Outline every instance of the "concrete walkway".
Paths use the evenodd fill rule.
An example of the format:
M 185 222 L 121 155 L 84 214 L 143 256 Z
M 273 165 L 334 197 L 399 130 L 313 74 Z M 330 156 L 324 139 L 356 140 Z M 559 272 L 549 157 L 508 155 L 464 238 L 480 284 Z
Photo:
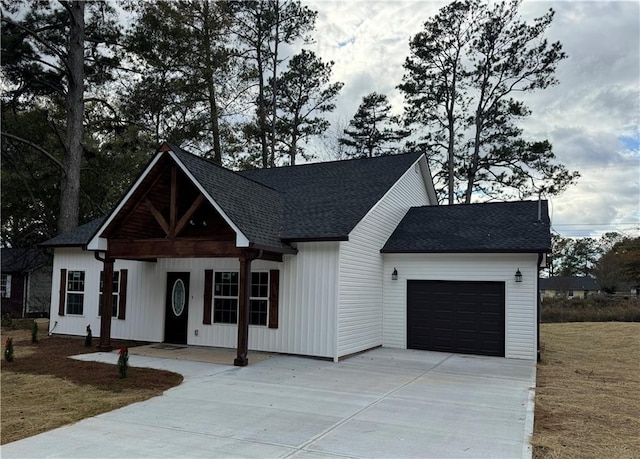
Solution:
M 484 458 L 531 458 L 528 441 L 533 427 L 533 387 L 535 383 L 535 362 L 430 352 L 379 348 L 350 358 L 339 363 L 291 356 L 278 356 L 241 368 L 229 366 L 131 355 L 130 365 L 166 369 L 182 373 L 186 381 L 161 396 L 4 446 L 0 450 L 3 459 L 34 457 L 94 458 L 191 457 L 302 458 Z M 84 360 L 96 360 L 116 363 L 116 353 L 97 353 L 78 356 Z

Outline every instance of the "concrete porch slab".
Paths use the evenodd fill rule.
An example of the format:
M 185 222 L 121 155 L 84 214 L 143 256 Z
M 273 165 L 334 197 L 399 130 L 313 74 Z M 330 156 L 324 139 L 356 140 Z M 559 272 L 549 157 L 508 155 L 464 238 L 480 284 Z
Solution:
M 172 359 L 228 365 L 232 365 L 236 355 L 236 349 L 186 345 L 174 345 L 162 343 L 154 343 L 149 345 L 137 346 L 129 348 L 129 354 L 166 359 Z M 265 352 L 251 351 L 248 356 L 250 363 L 255 363 L 270 358 L 273 354 Z

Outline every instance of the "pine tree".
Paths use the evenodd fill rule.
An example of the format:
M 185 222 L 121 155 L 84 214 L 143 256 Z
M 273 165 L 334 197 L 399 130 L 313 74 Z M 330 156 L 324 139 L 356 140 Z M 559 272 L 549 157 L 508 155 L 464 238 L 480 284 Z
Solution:
M 283 148 L 282 154 L 288 156 L 289 164 L 295 165 L 298 156 L 306 156 L 300 144 L 311 136 L 322 134 L 329 126 L 329 122 L 319 115 L 335 110 L 335 99 L 343 86 L 342 82 L 330 83 L 331 73 L 333 62 L 325 63 L 311 51 L 304 50 L 290 59 L 287 69 L 280 77 L 277 85 L 279 93 L 277 109 L 277 125 L 278 139 Z
M 340 139 L 340 143 L 349 147 L 351 151 L 347 153 L 347 156 L 360 158 L 378 156 L 385 154 L 399 141 L 409 135 L 409 131 L 401 129 L 398 117 L 390 115 L 391 106 L 386 95 L 374 92 L 364 97 L 353 118 L 349 123 L 349 127 L 344 130 L 344 136 Z
M 503 1 L 492 5 L 477 0 L 465 0 L 452 3 L 442 8 L 436 16 L 425 23 L 423 30 L 410 41 L 411 56 L 406 60 L 403 82 L 399 87 L 404 93 L 406 102 L 406 120 L 427 132 L 417 141 L 434 157 L 432 162 L 440 166 L 435 175 L 445 186 L 450 204 L 454 201 L 454 194 L 469 203 L 474 195 L 484 198 L 526 197 L 539 192 L 557 194 L 575 181 L 579 174 L 557 163 L 550 143 L 546 140 L 536 141 L 525 140 L 519 121 L 532 114 L 524 103 L 513 98 L 517 93 L 541 90 L 557 83 L 554 75 L 558 63 L 567 57 L 559 42 L 549 44 L 543 36 L 553 20 L 553 10 L 529 23 L 519 17 L 520 0 Z

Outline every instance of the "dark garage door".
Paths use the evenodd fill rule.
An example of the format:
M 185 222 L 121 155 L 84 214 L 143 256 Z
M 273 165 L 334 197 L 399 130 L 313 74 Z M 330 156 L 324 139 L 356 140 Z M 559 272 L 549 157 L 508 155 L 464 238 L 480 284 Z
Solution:
M 497 356 L 504 356 L 505 314 L 505 302 L 504 283 L 498 282 L 425 281 L 409 280 L 407 286 L 407 348 L 414 349 Z

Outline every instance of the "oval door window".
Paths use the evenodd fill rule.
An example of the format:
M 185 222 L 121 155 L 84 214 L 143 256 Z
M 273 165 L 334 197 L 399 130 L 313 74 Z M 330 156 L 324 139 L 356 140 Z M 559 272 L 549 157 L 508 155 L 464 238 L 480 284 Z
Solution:
M 184 310 L 185 302 L 185 287 L 183 282 L 181 279 L 177 279 L 174 284 L 172 292 L 172 308 L 175 316 L 180 316 Z

